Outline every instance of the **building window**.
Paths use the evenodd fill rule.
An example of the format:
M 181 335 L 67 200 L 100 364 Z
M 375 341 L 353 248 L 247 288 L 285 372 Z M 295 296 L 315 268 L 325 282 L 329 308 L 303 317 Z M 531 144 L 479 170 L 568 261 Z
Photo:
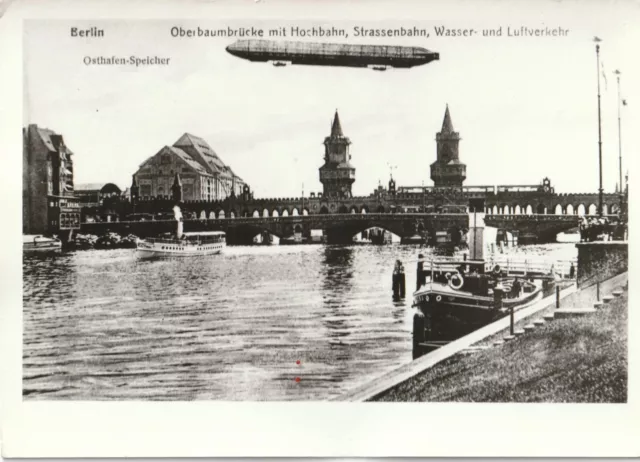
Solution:
M 161 164 L 169 164 L 171 163 L 171 159 L 170 155 L 166 154 L 162 154 L 164 155 L 161 155 Z

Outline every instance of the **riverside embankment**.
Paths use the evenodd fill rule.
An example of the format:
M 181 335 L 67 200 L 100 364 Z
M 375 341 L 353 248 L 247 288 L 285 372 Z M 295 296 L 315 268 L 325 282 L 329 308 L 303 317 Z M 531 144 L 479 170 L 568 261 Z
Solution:
M 550 297 L 515 313 L 515 339 L 510 333 L 508 317 L 501 319 L 389 373 L 340 397 L 341 401 L 484 401 L 615 402 L 626 401 L 627 385 L 627 272 L 621 273 L 627 266 L 626 243 L 604 246 L 599 242 L 599 250 L 589 257 L 592 261 L 603 260 L 616 263 L 606 265 L 596 264 L 584 265 L 577 284 L 560 292 L 560 310 L 554 297 Z M 577 247 L 583 258 L 592 251 L 589 247 L 581 244 Z M 601 302 L 594 304 L 600 297 L 608 303 Z M 618 297 L 610 296 L 615 292 Z
M 627 272 L 602 284 L 600 290 L 607 295 L 617 289 L 625 289 L 622 294 L 599 308 L 595 313 L 581 317 L 557 319 L 538 326 L 536 329 L 506 343 L 494 347 L 494 343 L 509 333 L 503 331 L 480 342 L 471 350 L 463 350 L 458 354 L 374 397 L 374 401 L 543 402 L 627 402 Z M 596 297 L 596 286 L 568 295 L 561 302 L 561 309 L 591 307 Z M 558 311 L 554 303 L 535 315 L 536 320 Z M 531 323 L 529 318 L 516 323 L 516 331 Z

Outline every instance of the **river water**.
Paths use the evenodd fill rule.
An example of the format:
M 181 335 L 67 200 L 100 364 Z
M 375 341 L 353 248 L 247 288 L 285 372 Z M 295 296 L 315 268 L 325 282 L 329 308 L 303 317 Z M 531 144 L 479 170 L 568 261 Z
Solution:
M 133 250 L 95 250 L 24 256 L 23 394 L 26 399 L 131 400 L 326 400 L 346 392 L 412 360 L 412 322 L 411 293 L 416 286 L 415 260 L 419 251 L 428 255 L 432 251 L 411 246 L 349 246 L 304 245 L 260 247 L 227 247 L 222 255 L 176 259 L 138 260 Z M 512 252 L 542 254 L 557 259 L 576 258 L 574 244 L 516 247 Z M 395 259 L 404 260 L 407 273 L 407 300 L 394 303 L 391 292 L 391 275 Z

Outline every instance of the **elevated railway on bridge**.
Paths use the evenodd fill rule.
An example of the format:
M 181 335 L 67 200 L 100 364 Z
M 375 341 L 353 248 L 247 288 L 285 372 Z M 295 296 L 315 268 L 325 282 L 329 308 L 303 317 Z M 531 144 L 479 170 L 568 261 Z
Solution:
M 265 232 L 282 238 L 300 234 L 306 237 L 310 236 L 311 230 L 322 229 L 328 243 L 343 244 L 351 243 L 355 235 L 370 228 L 380 228 L 393 233 L 403 239 L 418 235 L 433 239 L 437 231 L 447 231 L 453 242 L 468 231 L 469 215 L 465 213 L 376 213 L 354 214 L 326 214 L 274 217 L 270 216 L 256 217 L 200 218 L 184 220 L 184 231 L 222 230 L 226 232 L 229 244 L 250 245 L 254 237 Z M 516 234 L 521 238 L 531 243 L 555 242 L 556 234 L 578 227 L 580 217 L 576 215 L 555 215 L 532 214 L 528 215 L 485 215 L 485 225 Z M 91 222 L 82 223 L 80 233 L 103 234 L 110 231 L 125 234 L 131 233 L 141 237 L 149 237 L 175 231 L 176 219 L 162 220 Z

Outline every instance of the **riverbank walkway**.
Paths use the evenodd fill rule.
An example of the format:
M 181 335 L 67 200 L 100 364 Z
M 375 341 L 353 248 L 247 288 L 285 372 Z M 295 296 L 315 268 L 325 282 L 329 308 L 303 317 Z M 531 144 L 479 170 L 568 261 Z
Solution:
M 338 398 L 337 401 L 419 401 L 444 400 L 420 391 L 421 386 L 428 388 L 448 373 L 452 374 L 452 370 L 445 370 L 448 363 L 457 363 L 462 364 L 454 371 L 458 372 L 465 367 L 462 363 L 469 358 L 473 370 L 468 377 L 458 377 L 452 386 L 462 381 L 473 382 L 487 372 L 480 360 L 494 358 L 501 358 L 520 348 L 522 343 L 530 333 L 502 344 L 504 337 L 508 337 L 510 320 L 508 316 L 450 343 L 432 352 Z M 554 295 L 515 313 L 515 331 L 520 334 L 531 330 L 532 321 L 538 321 L 539 327 L 545 314 L 550 320 L 550 313 L 557 311 L 555 306 L 556 300 Z M 560 292 L 561 308 L 592 308 L 597 297 L 595 285 L 578 291 L 575 284 Z M 600 284 L 601 297 L 627 284 L 627 273 L 623 273 Z M 527 364 L 514 364 L 512 372 L 516 375 L 520 367 L 527 369 Z M 625 318 L 626 319 L 626 293 L 618 303 L 624 302 Z M 451 397 L 452 401 L 464 400 L 464 396 Z M 546 327 L 551 328 L 554 322 L 573 322 L 570 318 L 566 321 L 554 321 Z M 547 357 L 544 361 L 554 361 L 554 357 Z M 623 338 L 626 346 L 626 328 Z M 533 351 L 533 355 L 545 353 Z M 501 401 L 497 395 L 494 401 Z

